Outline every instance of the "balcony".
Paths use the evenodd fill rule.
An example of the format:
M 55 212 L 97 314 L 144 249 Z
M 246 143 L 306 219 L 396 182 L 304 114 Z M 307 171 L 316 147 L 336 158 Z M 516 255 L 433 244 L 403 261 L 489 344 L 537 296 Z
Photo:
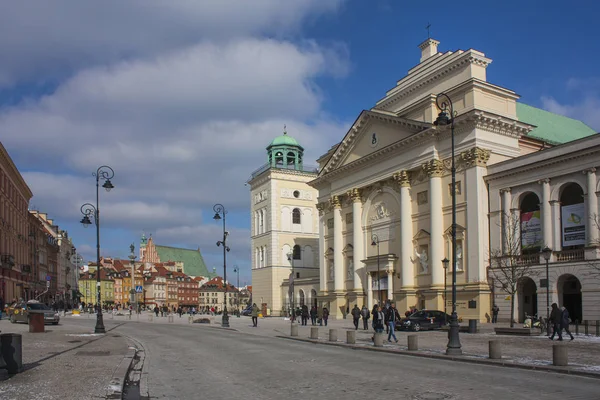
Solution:
M 536 253 L 532 254 L 520 255 L 516 257 L 516 261 L 517 265 L 535 265 L 540 264 L 540 255 L 541 254 Z
M 579 249 L 567 250 L 559 251 L 555 252 L 556 258 L 556 262 L 564 262 L 581 261 L 585 261 L 585 253 L 583 248 Z

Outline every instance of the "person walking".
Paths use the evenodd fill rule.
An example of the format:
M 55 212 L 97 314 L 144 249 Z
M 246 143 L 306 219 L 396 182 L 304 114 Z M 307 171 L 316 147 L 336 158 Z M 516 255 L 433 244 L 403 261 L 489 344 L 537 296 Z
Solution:
M 370 317 L 370 311 L 364 304 L 361 310 L 361 314 L 363 322 L 363 326 L 364 330 L 368 330 L 368 321 Z
M 317 321 L 317 307 L 315 306 L 313 306 L 310 311 L 311 322 L 313 326 L 315 326 Z
M 560 325 L 561 333 L 563 329 L 564 329 L 566 333 L 570 336 L 570 341 L 574 340 L 574 336 L 572 334 L 569 329 L 570 319 L 570 315 L 567 309 L 564 306 L 560 308 L 561 312 L 561 321 Z
M 307 324 L 308 319 L 309 315 L 309 311 L 307 305 L 303 305 L 301 309 L 301 324 L 304 326 L 308 325 Z
M 354 307 L 351 312 L 353 318 L 353 322 L 356 330 L 358 329 L 359 322 L 361 317 L 361 311 L 355 303 Z
M 375 311 L 373 314 L 373 326 L 375 330 L 375 334 L 379 334 L 383 333 L 385 320 L 385 317 L 381 309 L 377 304 L 375 307 Z M 374 335 L 372 338 L 373 342 L 374 340 Z
M 388 336 L 388 342 L 391 342 L 392 335 L 397 344 L 398 340 L 395 334 L 395 327 L 398 322 L 401 319 L 398 311 L 396 308 L 395 304 L 392 303 L 388 309 L 387 321 L 389 329 Z
M 257 323 L 258 319 L 259 309 L 255 302 L 253 303 L 251 311 L 251 315 L 252 319 L 253 327 L 257 327 Z
M 327 324 L 329 313 L 328 309 L 325 307 L 323 307 L 323 321 L 325 326 L 327 326 Z
M 562 334 L 561 323 L 562 319 L 561 312 L 556 303 L 553 303 L 551 306 L 552 310 L 550 315 L 549 320 L 553 325 L 553 332 L 549 339 L 553 341 L 555 334 L 558 334 L 558 340 L 562 342 Z
M 494 324 L 498 322 L 497 321 L 499 310 L 499 308 L 495 303 L 492 308 L 492 321 L 490 321 Z

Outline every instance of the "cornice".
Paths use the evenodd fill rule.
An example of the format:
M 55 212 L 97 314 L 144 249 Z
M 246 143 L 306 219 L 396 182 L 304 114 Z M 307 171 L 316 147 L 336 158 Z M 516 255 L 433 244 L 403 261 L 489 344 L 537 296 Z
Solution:
M 473 64 L 486 67 L 491 63 L 491 59 L 485 57 L 471 51 L 464 52 L 456 59 L 426 77 L 419 82 L 405 89 L 389 95 L 389 99 L 385 100 L 381 100 L 376 104 L 376 108 L 380 108 L 385 109 L 398 102 L 405 97 L 434 83 L 439 81 L 442 78 L 465 64 Z
M 20 190 L 20 191 L 26 199 L 28 203 L 33 195 L 31 190 L 24 179 L 5 148 L 0 141 L 0 164 L 6 166 L 8 174 L 13 182 Z

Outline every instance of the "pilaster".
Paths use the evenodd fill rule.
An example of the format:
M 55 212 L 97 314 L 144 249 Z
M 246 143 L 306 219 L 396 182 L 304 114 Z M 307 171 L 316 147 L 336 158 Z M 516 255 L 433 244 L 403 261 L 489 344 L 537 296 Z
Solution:
M 545 178 L 539 181 L 542 186 L 542 217 L 543 239 L 543 246 L 549 246 L 552 242 L 552 232 L 550 200 L 550 179 Z
M 364 240 L 362 230 L 362 216 L 363 206 L 361 192 L 359 189 L 354 189 L 349 193 L 352 200 L 353 222 L 353 261 L 354 265 L 353 284 L 354 289 L 357 290 L 362 289 L 360 274 L 365 271 L 365 267 L 361 260 L 364 260 Z
M 430 234 L 429 263 L 431 271 L 431 282 L 432 286 L 443 286 L 443 269 L 440 261 L 444 258 L 443 245 L 443 220 L 442 201 L 443 195 L 441 178 L 444 169 L 441 161 L 437 159 L 433 159 L 425 164 L 423 168 L 430 178 L 429 183 L 430 229 Z
M 334 290 L 341 293 L 344 289 L 344 283 L 345 277 L 343 271 L 343 234 L 341 200 L 338 196 L 333 196 L 331 200 L 331 205 L 333 209 L 334 231 Z
M 596 183 L 597 181 L 595 168 L 591 168 L 583 172 L 586 174 L 587 182 L 587 193 L 586 197 L 587 203 L 587 217 L 588 221 L 587 226 L 587 246 L 598 246 L 599 235 L 598 218 L 598 199 L 596 193 Z
M 410 178 L 407 171 L 401 171 L 393 176 L 400 187 L 400 212 L 401 216 L 400 225 L 400 239 L 401 253 L 400 257 L 401 271 L 401 288 L 410 288 L 414 287 L 414 267 L 411 261 L 411 248 L 413 235 L 412 222 L 412 208 L 410 194 Z

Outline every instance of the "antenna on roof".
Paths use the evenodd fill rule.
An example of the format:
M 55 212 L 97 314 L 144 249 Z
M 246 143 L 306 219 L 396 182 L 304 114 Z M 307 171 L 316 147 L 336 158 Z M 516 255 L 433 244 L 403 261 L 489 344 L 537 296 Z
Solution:
M 430 39 L 431 38 L 430 33 L 431 24 L 428 21 L 428 25 L 426 27 L 428 34 L 428 39 Z

